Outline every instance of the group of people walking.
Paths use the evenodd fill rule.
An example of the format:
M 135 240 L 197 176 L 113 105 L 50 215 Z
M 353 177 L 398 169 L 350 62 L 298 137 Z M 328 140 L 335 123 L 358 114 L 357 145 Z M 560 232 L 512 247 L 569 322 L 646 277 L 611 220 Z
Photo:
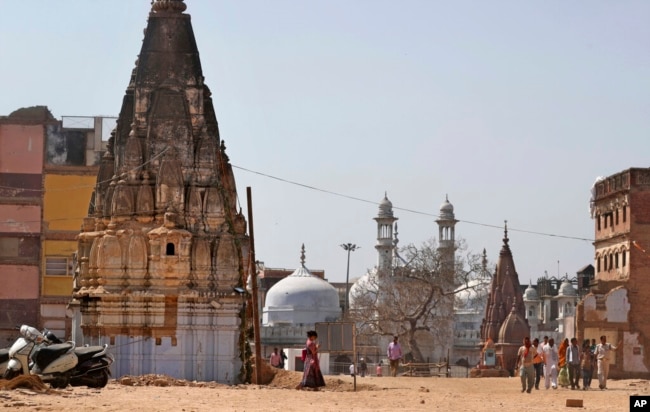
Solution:
M 610 354 L 621 346 L 621 342 L 615 346 L 607 342 L 606 336 L 600 336 L 600 344 L 596 345 L 595 339 L 585 340 L 581 348 L 576 338 L 566 339 L 557 348 L 553 338 L 544 337 L 542 343 L 536 338 L 531 342 L 529 336 L 524 339 L 523 346 L 519 348 L 517 357 L 516 370 L 521 378 L 522 392 L 531 393 L 533 387 L 538 390 L 541 379 L 543 375 L 545 388 L 569 387 L 573 390 L 580 389 L 580 377 L 582 377 L 582 390 L 591 389 L 591 383 L 595 365 L 599 382 L 599 388 L 602 390 L 607 388 L 607 378 L 609 371 Z

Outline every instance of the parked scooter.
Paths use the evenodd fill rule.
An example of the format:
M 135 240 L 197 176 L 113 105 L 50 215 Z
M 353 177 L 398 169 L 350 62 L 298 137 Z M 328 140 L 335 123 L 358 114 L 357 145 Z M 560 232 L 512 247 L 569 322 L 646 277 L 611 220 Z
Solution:
M 8 366 L 10 358 L 9 353 L 10 347 L 0 349 L 0 377 L 4 377 L 5 372 Z M 46 329 L 43 333 L 47 339 L 43 340 L 42 344 L 59 343 L 64 343 L 51 332 Z M 17 327 L 16 330 L 20 331 L 20 327 Z
M 55 343 L 61 341 L 48 330 L 41 334 L 37 329 L 24 324 L 20 329 L 22 337 L 16 340 L 9 350 L 9 362 L 3 375 L 3 379 L 10 379 L 18 375 L 38 375 L 43 381 L 48 383 L 55 388 L 65 388 L 69 384 L 76 386 L 86 385 L 90 387 L 101 388 L 107 384 L 110 374 L 109 366 L 113 363 L 113 356 L 107 353 L 108 345 L 100 346 L 89 346 L 77 348 L 75 342 Z

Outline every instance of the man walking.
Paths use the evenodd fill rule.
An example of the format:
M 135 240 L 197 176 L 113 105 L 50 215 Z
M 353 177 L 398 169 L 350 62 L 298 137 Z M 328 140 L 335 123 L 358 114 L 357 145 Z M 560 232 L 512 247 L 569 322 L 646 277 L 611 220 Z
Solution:
M 522 392 L 526 391 L 527 393 L 531 393 L 532 387 L 534 386 L 535 374 L 535 370 L 533 364 L 533 360 L 536 353 L 536 348 L 531 348 L 531 342 L 529 337 L 524 337 L 523 345 L 519 348 L 516 366 L 515 370 L 518 370 L 521 380 L 522 388 Z
M 533 341 L 532 346 L 535 351 L 535 356 L 533 360 L 533 364 L 535 372 L 535 380 L 534 385 L 537 390 L 539 389 L 539 385 L 543 371 L 543 351 L 538 338 L 535 338 Z
M 281 356 L 278 351 L 278 348 L 276 347 L 270 357 L 269 361 L 270 365 L 276 368 L 280 368 L 280 365 L 282 360 Z
M 396 378 L 400 360 L 402 357 L 402 350 L 400 345 L 398 342 L 398 337 L 399 336 L 395 335 L 393 341 L 388 345 L 387 354 L 390 364 L 391 375 Z
M 580 350 L 577 344 L 577 340 L 574 336 L 571 340 L 570 346 L 567 348 L 566 355 L 566 359 L 568 367 L 570 385 L 572 390 L 580 389 L 579 385 L 580 369 Z
M 607 343 L 605 334 L 599 338 L 601 343 L 596 346 L 595 353 L 597 360 L 597 371 L 599 382 L 599 387 L 601 390 L 606 389 L 607 379 L 609 370 L 610 354 L 613 351 L 615 351 L 621 346 L 622 342 L 619 342 L 617 346 L 614 346 L 608 343 Z
M 557 349 L 554 345 L 554 339 L 550 338 L 548 342 L 543 349 L 543 354 L 545 365 L 545 388 L 548 389 L 551 387 L 554 389 L 557 389 L 557 384 L 558 364 L 559 358 L 558 354 Z

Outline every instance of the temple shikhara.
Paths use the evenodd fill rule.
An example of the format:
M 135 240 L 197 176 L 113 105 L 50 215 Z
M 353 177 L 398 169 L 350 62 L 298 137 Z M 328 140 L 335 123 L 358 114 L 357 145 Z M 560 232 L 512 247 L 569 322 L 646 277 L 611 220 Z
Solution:
M 249 239 L 246 233 L 246 220 L 237 206 L 237 193 L 232 169 L 221 139 L 209 88 L 205 85 L 198 51 L 189 15 L 184 13 L 186 6 L 182 0 L 158 0 L 153 2 L 141 49 L 124 96 L 117 124 L 101 162 L 95 190 L 79 237 L 73 299 L 73 336 L 78 343 L 109 343 L 115 358 L 113 375 L 159 373 L 186 379 L 235 383 L 242 379 L 244 299 L 242 294 L 248 261 Z
M 487 347 L 493 345 L 496 357 L 495 362 L 492 366 L 511 372 L 515 369 L 518 348 L 523 344 L 523 338 L 530 335 L 530 328 L 526 319 L 525 305 L 509 242 L 506 225 L 503 244 L 492 280 L 484 317 L 481 327 L 481 336 L 483 344 Z

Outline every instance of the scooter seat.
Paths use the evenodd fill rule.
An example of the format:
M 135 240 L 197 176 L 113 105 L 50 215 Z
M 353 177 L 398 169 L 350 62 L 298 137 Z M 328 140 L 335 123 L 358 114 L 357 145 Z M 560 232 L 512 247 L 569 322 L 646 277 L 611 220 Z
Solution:
M 88 359 L 92 358 L 96 354 L 105 350 L 104 346 L 89 346 L 85 347 L 78 347 L 75 349 L 75 353 L 79 359 L 79 363 L 81 363 Z
M 9 359 L 9 349 L 0 349 L 0 363 L 3 363 L 8 361 Z
M 73 347 L 72 343 L 67 342 L 60 344 L 55 344 L 48 346 L 44 346 L 39 348 L 35 356 L 35 360 L 37 365 L 42 369 L 43 369 L 53 361 L 62 355 Z

